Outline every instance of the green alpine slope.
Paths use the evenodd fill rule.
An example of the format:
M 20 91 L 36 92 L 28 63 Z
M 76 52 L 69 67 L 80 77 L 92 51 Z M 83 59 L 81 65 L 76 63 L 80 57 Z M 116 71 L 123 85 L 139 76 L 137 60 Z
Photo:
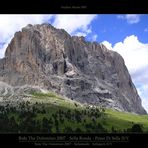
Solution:
M 39 93 L 36 92 L 29 94 L 30 101 L 23 102 L 17 105 L 19 107 L 12 107 L 9 103 L 6 107 L 0 106 L 0 133 L 40 133 L 98 133 L 109 133 L 114 132 L 118 133 L 137 132 L 143 132 L 148 133 L 148 115 L 138 115 L 130 113 L 121 112 L 110 109 L 104 109 L 98 106 L 85 105 L 69 99 L 58 95 L 52 92 L 44 93 Z

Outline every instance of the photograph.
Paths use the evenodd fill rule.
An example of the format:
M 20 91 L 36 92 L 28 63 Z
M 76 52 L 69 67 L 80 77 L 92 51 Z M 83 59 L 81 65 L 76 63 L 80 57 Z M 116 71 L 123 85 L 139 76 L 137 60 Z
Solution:
M 50 14 L 35 14 L 0 14 L 0 115 L 0 136 L 5 139 L 8 135 L 8 139 L 20 145 L 49 146 L 55 145 L 59 146 L 85 146 L 89 145 L 94 146 L 128 145 L 130 143 L 138 143 L 138 139 L 148 146 L 148 141 L 146 141 L 148 134 L 148 37 L 148 14 L 96 14 Z M 86 5 L 75 6 L 61 5 L 61 9 L 87 9 Z

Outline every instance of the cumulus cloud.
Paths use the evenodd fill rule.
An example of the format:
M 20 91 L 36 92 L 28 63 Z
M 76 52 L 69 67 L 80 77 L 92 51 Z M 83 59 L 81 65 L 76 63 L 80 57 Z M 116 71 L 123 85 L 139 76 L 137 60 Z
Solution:
M 141 71 L 142 69 L 145 70 L 144 66 L 145 67 L 148 66 L 148 44 L 141 43 L 138 39 L 138 37 L 134 35 L 130 35 L 132 36 L 128 36 L 122 41 L 124 42 L 120 42 L 116 43 L 112 48 L 112 44 L 107 41 L 103 41 L 102 43 L 110 49 L 116 51 L 121 54 L 125 61 L 125 63 L 128 68 L 130 72 L 130 73 L 134 75 L 135 73 Z
M 123 19 L 127 21 L 127 23 L 132 24 L 134 24 L 140 22 L 140 19 L 141 15 L 133 14 L 128 14 L 126 15 L 117 15 L 118 20 L 119 19 Z
M 55 17 L 55 21 L 53 23 L 54 26 L 58 28 L 63 28 L 69 33 L 72 35 L 76 35 L 78 32 L 86 35 L 90 33 L 91 33 L 91 29 L 90 24 L 97 16 L 98 15 L 56 15 Z
M 64 29 L 69 33 L 72 35 L 84 36 L 84 37 L 91 33 L 92 32 L 90 24 L 97 16 L 98 15 L 0 15 L 0 21 L 1 19 L 0 28 L 0 58 L 4 57 L 5 50 L 13 36 L 15 32 L 21 30 L 21 28 L 26 26 L 28 24 L 39 24 L 47 22 L 50 22 L 50 24 L 52 19 L 52 25 L 56 26 L 55 27 Z
M 112 44 L 107 41 L 103 41 L 102 44 L 103 44 L 107 47 L 105 48 L 112 50 Z
M 142 98 L 145 98 L 141 100 L 143 101 L 144 108 L 147 101 L 148 103 L 148 44 L 145 44 L 139 41 L 138 37 L 134 35 L 130 35 L 132 36 L 128 36 L 121 42 L 116 43 L 113 47 L 112 44 L 107 41 L 104 41 L 102 42 L 108 49 L 113 50 L 119 53 L 124 59 L 126 65 L 130 73 L 135 85 L 137 86 L 138 90 L 140 90 L 142 95 Z M 146 98 L 147 96 L 147 100 Z

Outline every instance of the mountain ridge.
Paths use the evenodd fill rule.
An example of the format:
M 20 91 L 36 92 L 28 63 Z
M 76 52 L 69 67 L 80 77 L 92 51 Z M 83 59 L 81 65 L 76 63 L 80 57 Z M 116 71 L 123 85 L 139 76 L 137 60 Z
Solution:
M 38 86 L 45 89 L 58 93 L 71 99 L 84 103 L 99 105 L 109 108 L 113 108 L 122 111 L 133 112 L 139 114 L 146 114 L 146 112 L 143 108 L 141 104 L 141 100 L 133 83 L 130 75 L 125 65 L 124 60 L 118 53 L 107 49 L 104 45 L 95 42 L 91 43 L 86 41 L 84 37 L 70 36 L 65 30 L 61 29 L 57 29 L 49 24 L 33 25 L 29 24 L 20 31 L 15 33 L 13 38 L 7 48 L 3 59 L 0 59 L 0 81 L 7 83 L 13 86 L 18 86 L 29 85 Z

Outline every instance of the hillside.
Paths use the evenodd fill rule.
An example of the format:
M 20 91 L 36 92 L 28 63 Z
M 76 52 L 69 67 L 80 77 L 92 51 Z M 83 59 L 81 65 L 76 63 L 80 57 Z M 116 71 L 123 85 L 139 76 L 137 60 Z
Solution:
M 119 133 L 140 132 L 148 132 L 148 115 L 138 115 L 130 113 L 121 112 L 109 109 L 104 109 L 98 106 L 93 106 L 85 104 L 85 105 L 72 100 L 67 99 L 52 92 L 40 93 L 42 92 L 30 92 L 28 101 L 23 101 L 17 106 L 12 106 L 11 103 L 4 106 L 6 107 L 0 106 L 0 133 L 110 133 L 115 132 Z M 136 126 L 136 132 L 134 128 L 136 124 L 138 127 Z M 140 126 L 140 131 L 139 129 Z

